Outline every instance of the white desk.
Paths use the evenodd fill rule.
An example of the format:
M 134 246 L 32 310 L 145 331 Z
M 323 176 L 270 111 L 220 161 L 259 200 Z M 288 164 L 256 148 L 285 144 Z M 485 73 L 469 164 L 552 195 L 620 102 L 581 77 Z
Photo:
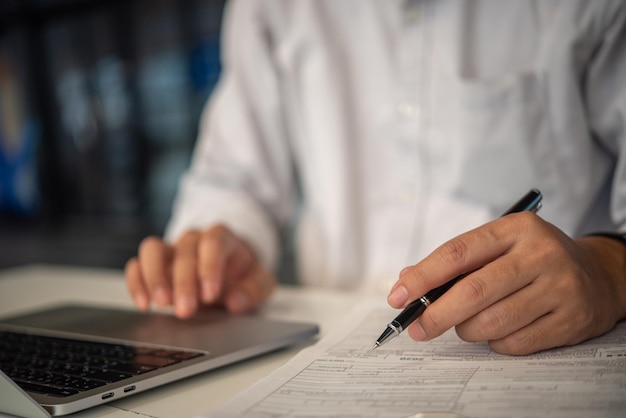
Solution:
M 120 417 L 135 418 L 148 417 L 181 418 L 192 417 L 216 407 L 283 364 L 300 350 L 302 346 L 279 351 L 217 370 L 209 372 L 98 407 L 71 415 L 73 417 Z M 127 307 L 132 306 L 121 271 L 38 265 L 0 271 L 0 317 L 51 304 L 67 301 L 95 302 Z M 322 335 L 358 301 L 358 295 L 307 288 L 280 287 L 271 299 L 259 314 L 270 317 L 317 322 L 320 326 Z

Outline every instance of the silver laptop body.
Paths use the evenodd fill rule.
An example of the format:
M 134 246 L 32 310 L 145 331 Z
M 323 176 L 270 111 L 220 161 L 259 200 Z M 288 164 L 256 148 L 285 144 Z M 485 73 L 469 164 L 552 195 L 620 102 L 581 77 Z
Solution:
M 52 416 L 68 414 L 128 396 L 196 374 L 214 369 L 310 339 L 319 332 L 316 324 L 274 320 L 256 316 L 238 316 L 215 310 L 202 312 L 189 320 L 180 320 L 168 314 L 145 313 L 117 308 L 92 306 L 64 305 L 0 320 L 0 332 L 4 332 L 5 338 L 27 334 L 26 338 L 37 335 L 59 339 L 84 340 L 88 346 L 94 342 L 128 346 L 140 356 L 144 353 L 175 353 L 177 361 L 164 367 L 142 371 L 129 377 L 94 388 L 63 396 L 44 394 L 36 382 L 25 382 L 30 375 L 20 369 L 19 378 L 9 379 L 7 375 L 15 374 L 16 369 L 12 366 L 3 366 L 4 373 L 0 373 L 0 412 L 23 416 L 46 416 L 36 414 L 44 410 Z M 34 407 L 25 409 L 22 404 L 24 400 L 36 403 Z M 25 359 L 19 358 L 13 363 L 23 364 Z M 36 387 L 38 391 L 31 391 L 28 387 Z M 15 406 L 23 409 L 14 410 Z

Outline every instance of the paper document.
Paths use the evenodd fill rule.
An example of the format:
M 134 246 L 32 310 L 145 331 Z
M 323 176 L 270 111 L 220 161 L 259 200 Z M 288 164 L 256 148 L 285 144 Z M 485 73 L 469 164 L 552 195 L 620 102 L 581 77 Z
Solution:
M 622 321 L 611 333 L 576 346 L 551 350 L 528 356 L 504 356 L 491 351 L 486 343 L 467 343 L 459 339 L 453 330 L 430 342 L 415 342 L 405 333 L 374 351 L 370 347 L 389 320 L 397 314 L 382 301 L 365 301 L 356 308 L 337 329 L 316 344 L 304 350 L 280 368 L 205 417 L 256 417 L 263 418 L 294 417 L 333 417 L 386 418 L 405 417 L 427 412 L 454 412 L 465 417 L 568 417 L 626 417 L 626 322 Z

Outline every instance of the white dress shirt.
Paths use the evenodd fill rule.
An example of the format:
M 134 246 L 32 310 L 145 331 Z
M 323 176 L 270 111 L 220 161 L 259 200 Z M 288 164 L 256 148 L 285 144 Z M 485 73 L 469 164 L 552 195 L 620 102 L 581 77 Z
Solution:
M 379 288 L 386 292 L 403 267 L 417 262 L 445 240 L 495 218 L 533 186 L 544 193 L 544 207 L 539 214 L 571 235 L 626 226 L 626 14 L 624 1 L 551 0 L 477 1 L 320 0 L 242 0 L 230 2 L 225 12 L 222 77 L 203 115 L 200 134 L 191 167 L 182 180 L 166 238 L 173 240 L 190 227 L 203 229 L 220 221 L 245 238 L 269 267 L 277 264 L 281 241 L 291 226 L 295 226 L 294 242 L 300 283 L 341 288 Z

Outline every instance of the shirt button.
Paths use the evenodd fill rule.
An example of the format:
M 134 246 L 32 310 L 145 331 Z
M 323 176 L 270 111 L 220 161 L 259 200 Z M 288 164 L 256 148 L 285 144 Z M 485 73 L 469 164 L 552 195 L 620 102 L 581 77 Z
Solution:
M 419 113 L 417 106 L 410 102 L 404 101 L 405 102 L 400 102 L 397 107 L 397 110 L 399 114 L 408 119 L 416 119 Z
M 416 195 L 415 190 L 413 187 L 406 186 L 401 188 L 398 192 L 398 197 L 400 201 L 401 202 L 405 204 L 409 204 L 413 203 L 414 200 Z

